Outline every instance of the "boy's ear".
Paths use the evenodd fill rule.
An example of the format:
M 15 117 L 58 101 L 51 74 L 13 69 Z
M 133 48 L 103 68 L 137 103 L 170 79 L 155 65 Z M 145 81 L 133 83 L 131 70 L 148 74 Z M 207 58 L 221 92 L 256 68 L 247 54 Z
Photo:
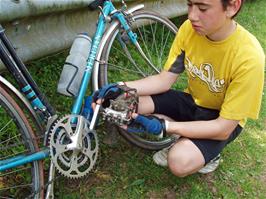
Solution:
M 241 6 L 242 0 L 231 0 L 229 5 L 228 5 L 226 9 L 226 13 L 228 18 L 232 18 L 239 10 Z

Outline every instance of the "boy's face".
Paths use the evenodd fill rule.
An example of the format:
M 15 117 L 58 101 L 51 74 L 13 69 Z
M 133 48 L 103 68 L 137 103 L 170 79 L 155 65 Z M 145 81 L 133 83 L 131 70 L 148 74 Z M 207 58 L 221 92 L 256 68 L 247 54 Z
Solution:
M 187 0 L 188 10 L 188 17 L 191 22 L 194 29 L 198 34 L 208 36 L 211 40 L 213 36 L 214 37 L 214 39 L 217 34 L 223 34 L 224 30 L 227 26 L 228 22 L 232 21 L 228 14 L 227 10 L 228 9 L 224 10 L 221 0 Z

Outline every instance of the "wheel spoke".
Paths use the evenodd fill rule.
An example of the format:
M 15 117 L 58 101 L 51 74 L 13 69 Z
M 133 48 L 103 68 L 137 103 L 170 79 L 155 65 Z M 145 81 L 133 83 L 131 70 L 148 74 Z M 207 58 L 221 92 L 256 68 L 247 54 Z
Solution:
M 136 73 L 140 75 L 141 75 L 143 74 L 138 71 L 134 71 L 136 70 L 126 68 L 122 66 L 120 66 L 113 64 L 109 63 L 108 66 L 109 66 L 111 70 L 115 70 L 124 71 L 131 73 Z M 147 74 L 144 75 L 147 76 Z
M 7 143 L 16 138 L 21 137 L 21 136 L 22 135 L 18 134 L 5 140 L 1 142 L 0 141 L 0 145 L 4 145 L 2 144 Z M 18 139 L 17 138 L 17 140 L 18 140 Z
M 4 177 L 5 176 L 13 174 L 12 175 L 15 173 L 18 173 L 25 170 L 28 170 L 32 167 L 24 167 L 20 169 L 12 170 L 12 171 L 1 174 L 0 173 L 0 177 Z
M 13 189 L 21 188 L 28 187 L 32 187 L 32 184 L 22 184 L 20 185 L 19 185 L 7 187 L 0 189 L 0 191 L 3 191 Z
M 3 131 L 3 129 L 4 129 L 10 124 L 12 124 L 10 123 L 14 120 L 12 119 L 11 119 L 4 125 L 6 126 L 3 126 L 0 130 L 1 135 Z M 4 133 L 5 133 L 5 132 L 4 131 Z

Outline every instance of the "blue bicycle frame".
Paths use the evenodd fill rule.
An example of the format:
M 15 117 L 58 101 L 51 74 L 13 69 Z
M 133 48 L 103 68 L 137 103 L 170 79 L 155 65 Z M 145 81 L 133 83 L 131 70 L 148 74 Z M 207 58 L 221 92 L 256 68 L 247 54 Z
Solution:
M 111 1 L 105 1 L 101 14 L 99 17 L 96 31 L 94 37 L 92 41 L 92 45 L 84 74 L 77 98 L 75 100 L 71 113 L 76 115 L 80 114 L 81 109 L 83 101 L 91 76 L 97 53 L 104 33 L 106 28 L 106 17 L 110 15 L 112 19 L 117 19 L 120 23 L 127 33 L 132 43 L 135 44 L 137 43 L 137 37 L 135 33 L 133 33 L 124 16 L 121 12 L 116 10 Z M 24 156 L 19 156 L 13 157 L 9 159 L 0 161 L 0 172 L 5 171 L 3 170 L 14 168 L 19 166 L 25 164 L 47 158 L 49 155 L 49 149 L 43 149 L 45 150 L 30 155 Z M 33 103 L 33 105 L 38 107 L 43 108 L 43 105 L 37 96 L 36 99 Z M 29 85 L 26 85 L 23 90 L 23 91 L 27 92 L 30 88 L 31 89 Z M 98 113 L 99 112 L 95 111 L 92 120 L 96 120 Z
M 105 1 L 102 13 L 99 18 L 98 24 L 95 35 L 92 42 L 92 47 L 89 56 L 86 68 L 78 95 L 76 99 L 72 110 L 72 114 L 79 114 L 82 106 L 82 102 L 84 98 L 88 85 L 89 81 L 90 80 L 93 67 L 97 53 L 99 45 L 101 41 L 103 34 L 105 30 L 106 24 L 105 16 L 109 16 L 112 12 L 116 11 L 116 10 L 113 5 L 110 1 Z M 132 32 L 124 16 L 121 12 L 115 12 L 112 17 L 114 19 L 118 19 L 123 27 L 128 33 L 129 37 L 133 44 L 137 42 L 136 38 L 137 39 L 136 35 Z

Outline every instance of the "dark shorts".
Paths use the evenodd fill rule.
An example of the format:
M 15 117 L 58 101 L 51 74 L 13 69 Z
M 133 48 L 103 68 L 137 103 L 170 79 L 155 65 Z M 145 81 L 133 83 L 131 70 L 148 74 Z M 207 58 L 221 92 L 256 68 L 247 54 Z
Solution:
M 189 121 L 210 120 L 215 119 L 219 117 L 219 111 L 217 110 L 205 108 L 196 105 L 191 95 L 180 91 L 169 90 L 168 92 L 156 95 L 151 96 L 155 105 L 155 109 L 154 114 L 162 114 L 167 116 L 177 121 Z M 189 139 L 199 148 L 203 155 L 205 160 L 205 164 L 214 158 L 222 151 L 225 146 L 236 138 L 240 133 L 242 128 L 239 124 L 231 134 L 227 140 L 219 141 L 221 140 L 199 139 Z

